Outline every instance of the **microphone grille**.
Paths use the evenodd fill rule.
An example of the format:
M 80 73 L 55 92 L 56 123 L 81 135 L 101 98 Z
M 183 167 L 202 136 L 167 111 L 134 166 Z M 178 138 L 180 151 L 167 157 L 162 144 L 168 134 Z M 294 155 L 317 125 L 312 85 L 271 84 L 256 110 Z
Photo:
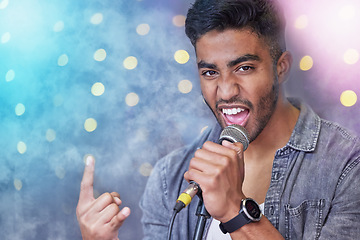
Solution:
M 220 145 L 224 139 L 233 143 L 237 142 L 241 142 L 242 143 L 244 147 L 243 151 L 245 151 L 247 148 L 249 144 L 249 135 L 246 129 L 243 127 L 239 125 L 235 124 L 227 126 L 223 129 L 220 135 L 219 141 Z

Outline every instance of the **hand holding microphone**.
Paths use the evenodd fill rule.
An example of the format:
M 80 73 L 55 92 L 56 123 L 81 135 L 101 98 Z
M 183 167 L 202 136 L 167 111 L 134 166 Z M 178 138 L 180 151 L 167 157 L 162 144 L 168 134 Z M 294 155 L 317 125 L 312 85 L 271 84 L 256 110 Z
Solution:
M 196 151 L 194 157 L 190 162 L 189 169 L 184 175 L 186 180 L 196 182 L 190 184 L 188 188 L 193 189 L 197 192 L 197 188 L 192 187 L 196 185 L 201 186 L 203 200 L 207 210 L 211 216 L 221 221 L 227 221 L 237 215 L 241 200 L 245 197 L 242 191 L 242 186 L 244 178 L 244 168 L 243 151 L 249 146 L 249 139 L 248 134 L 242 126 L 236 125 L 231 125 L 224 129 L 220 136 L 219 144 L 214 143 L 209 141 L 205 143 L 202 148 Z M 187 194 L 193 197 L 197 193 L 188 190 Z M 179 197 L 179 201 L 183 198 Z

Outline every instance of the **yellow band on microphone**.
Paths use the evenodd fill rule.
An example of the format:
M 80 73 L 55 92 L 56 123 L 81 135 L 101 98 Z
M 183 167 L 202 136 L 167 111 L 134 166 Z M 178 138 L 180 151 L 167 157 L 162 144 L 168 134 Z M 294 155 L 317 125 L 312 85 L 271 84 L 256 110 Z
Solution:
M 190 203 L 192 199 L 190 195 L 186 193 L 181 193 L 177 200 L 178 201 L 180 201 L 184 203 L 185 205 L 185 207 Z

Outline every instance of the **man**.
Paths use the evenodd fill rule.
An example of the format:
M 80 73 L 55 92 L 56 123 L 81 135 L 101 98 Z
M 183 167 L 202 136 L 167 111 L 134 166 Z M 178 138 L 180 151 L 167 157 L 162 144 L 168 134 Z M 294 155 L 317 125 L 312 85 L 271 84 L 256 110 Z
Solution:
M 143 210 L 143 223 L 145 239 L 166 239 L 170 218 L 177 198 L 192 179 L 201 187 L 205 206 L 212 218 L 207 223 L 204 234 L 205 239 L 353 239 L 360 237 L 360 149 L 359 138 L 353 136 L 336 124 L 321 119 L 307 106 L 296 100 L 285 98 L 283 86 L 292 63 L 291 55 L 286 50 L 284 38 L 284 23 L 280 12 L 272 1 L 260 0 L 197 0 L 189 11 L 186 22 L 186 33 L 195 48 L 202 92 L 205 100 L 219 122 L 190 146 L 176 151 L 157 163 L 149 180 L 140 205 Z M 84 238 L 93 239 L 96 234 L 104 239 L 116 238 L 118 229 L 129 213 L 128 209 L 119 210 L 120 200 L 117 193 L 108 194 L 85 202 L 83 196 L 93 197 L 87 190 L 92 183 L 88 173 L 94 170 L 90 160 L 90 168 L 85 168 L 84 177 L 77 213 Z M 177 215 L 172 232 L 172 239 L 193 239 L 197 218 L 195 214 L 199 198 L 195 198 L 189 206 Z M 221 145 L 216 143 L 222 128 L 235 123 L 246 128 L 250 137 L 250 145 L 244 152 L 242 144 L 224 141 Z M 257 208 L 259 203 L 264 216 L 252 219 L 247 213 Z M 248 201 L 253 204 L 249 210 Z M 97 217 L 103 221 L 93 220 Z

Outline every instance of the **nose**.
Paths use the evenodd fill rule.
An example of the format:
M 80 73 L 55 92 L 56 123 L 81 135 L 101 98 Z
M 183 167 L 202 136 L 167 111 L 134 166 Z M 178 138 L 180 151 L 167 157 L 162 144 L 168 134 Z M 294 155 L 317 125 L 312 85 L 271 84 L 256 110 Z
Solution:
M 223 76 L 222 78 L 218 79 L 218 88 L 217 90 L 218 98 L 225 100 L 229 100 L 234 97 L 240 94 L 240 87 L 237 82 L 235 77 L 231 76 Z

